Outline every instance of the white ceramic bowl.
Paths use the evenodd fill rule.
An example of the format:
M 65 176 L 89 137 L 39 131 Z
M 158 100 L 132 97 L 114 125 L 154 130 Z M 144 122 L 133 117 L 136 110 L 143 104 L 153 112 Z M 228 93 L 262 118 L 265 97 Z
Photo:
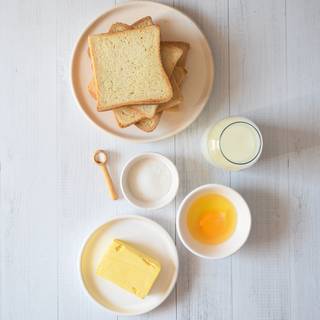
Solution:
M 130 158 L 124 167 L 121 174 L 120 183 L 122 192 L 127 201 L 133 205 L 138 208 L 149 209 L 158 209 L 163 207 L 169 204 L 175 197 L 177 193 L 179 185 L 179 176 L 176 167 L 173 162 L 164 156 L 160 154 L 156 153 L 143 153 Z M 134 165 L 144 159 L 153 159 L 166 166 L 168 170 L 171 177 L 171 184 L 169 190 L 165 195 L 158 198 L 154 200 L 147 201 L 136 197 L 130 190 L 128 179 L 129 174 Z M 157 186 L 158 181 L 154 181 L 155 186 Z
M 246 202 L 238 192 L 226 186 L 215 184 L 207 184 L 199 187 L 188 194 L 179 207 L 178 211 L 176 225 L 177 223 L 177 231 L 180 239 L 187 249 L 191 251 L 194 254 L 200 257 L 210 259 L 220 259 L 231 255 L 241 248 L 241 247 L 246 241 L 249 235 L 251 227 L 251 216 L 249 208 Z M 232 202 L 236 209 L 237 213 L 237 223 L 235 231 L 227 241 L 217 245 L 210 245 L 202 243 L 193 238 L 188 229 L 187 222 L 187 211 L 192 202 L 201 195 L 205 194 L 210 192 L 219 194 L 225 197 Z

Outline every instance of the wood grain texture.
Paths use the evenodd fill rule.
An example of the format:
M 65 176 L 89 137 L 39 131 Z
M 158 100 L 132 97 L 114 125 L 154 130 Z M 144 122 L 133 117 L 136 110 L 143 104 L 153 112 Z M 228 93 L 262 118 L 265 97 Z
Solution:
M 287 100 L 288 110 L 288 136 L 289 178 L 288 182 L 290 199 L 289 203 L 290 221 L 290 266 L 291 288 L 290 292 L 292 315 L 292 319 L 315 319 L 320 317 L 320 280 L 319 276 L 320 264 L 320 218 L 318 213 L 320 189 L 320 172 L 319 168 L 320 160 L 320 129 L 319 125 L 320 113 L 320 97 L 319 93 L 320 75 L 320 64 L 319 60 L 320 40 L 318 36 L 320 29 L 320 5 L 318 1 L 308 1 L 302 6 L 300 1 L 292 0 L 287 3 L 287 68 L 288 90 Z
M 248 202 L 252 212 L 253 224 L 251 235 L 245 247 L 232 258 L 233 306 L 233 319 L 243 319 L 244 314 L 250 319 L 290 319 L 290 277 L 288 220 L 289 216 L 288 205 L 288 166 L 287 143 L 287 127 L 288 111 L 286 101 L 286 35 L 285 2 L 276 0 L 266 2 L 231 0 L 229 9 L 230 21 L 229 37 L 230 41 L 230 107 L 231 115 L 243 115 L 253 120 L 261 129 L 264 140 L 265 146 L 261 161 L 251 169 L 231 174 L 231 186 L 240 192 Z
M 204 1 L 204 5 L 197 7 L 198 1 L 175 1 L 175 6 L 187 14 L 197 22 L 206 35 L 213 51 L 215 62 L 215 81 L 213 94 L 206 107 L 196 122 L 175 138 L 176 142 L 176 163 L 180 174 L 181 186 L 177 198 L 178 205 L 186 195 L 195 188 L 205 183 L 214 183 L 229 184 L 229 174 L 213 168 L 203 158 L 200 149 L 200 139 L 205 129 L 212 123 L 229 115 L 229 94 L 228 85 L 229 81 L 228 22 L 228 3 L 224 1 Z M 228 319 L 232 318 L 231 297 L 232 288 L 231 261 L 227 259 L 213 262 L 199 259 L 187 251 L 177 238 L 177 243 L 181 263 L 180 274 L 177 286 L 177 319 L 209 319 L 213 316 L 217 319 Z
M 0 211 L 1 245 L 0 261 L 1 269 L 1 290 L 0 313 L 1 319 L 40 319 L 45 315 L 49 320 L 57 318 L 57 255 L 56 160 L 56 110 L 55 97 L 56 87 L 55 76 L 56 48 L 55 29 L 55 3 L 47 3 L 46 8 L 41 8 L 40 1 L 20 2 L 21 1 L 1 2 L 0 19 L 1 26 L 0 36 L 1 48 L 0 70 L 1 76 L 0 94 L 1 98 L 1 148 L 0 154 L 1 168 L 1 207 Z
M 134 319 L 171 320 L 217 319 L 280 320 L 320 319 L 320 241 L 319 188 L 320 172 L 319 86 L 320 80 L 320 2 L 316 0 L 245 0 L 174 0 L 158 1 L 177 7 L 195 20 L 207 36 L 215 58 L 215 81 L 213 93 L 206 108 L 194 124 L 176 137 L 152 144 L 134 145 L 110 137 L 89 123 L 78 109 L 71 93 L 69 78 L 70 58 L 74 43 L 85 26 L 97 16 L 121 1 L 112 0 L 22 1 L 1 1 L 0 20 L 0 42 L 7 45 L 0 52 L 0 88 L 1 106 L 0 129 L 0 320 L 75 319 L 81 320 L 126 319 L 108 313 L 89 299 L 81 287 L 77 266 L 80 246 L 90 231 L 113 215 L 137 213 L 158 221 L 176 241 L 180 258 L 180 273 L 176 289 L 157 310 Z M 194 188 L 205 183 L 219 183 L 230 185 L 242 193 L 251 207 L 253 218 L 253 229 L 247 244 L 235 255 L 220 261 L 207 261 L 196 258 L 183 247 L 175 232 L 175 213 L 184 196 Z M 129 157 L 144 151 L 160 152 L 176 163 L 181 179 L 181 185 L 176 200 L 164 209 L 143 212 L 133 208 L 122 198 L 114 203 L 107 197 L 103 178 L 99 169 L 92 160 L 93 152 L 101 147 L 110 151 L 110 169 L 118 191 L 120 171 Z M 262 130 L 265 146 L 262 158 L 254 168 L 238 173 L 226 173 L 207 164 L 200 154 L 199 140 L 206 127 L 229 115 L 244 115 L 255 121 Z

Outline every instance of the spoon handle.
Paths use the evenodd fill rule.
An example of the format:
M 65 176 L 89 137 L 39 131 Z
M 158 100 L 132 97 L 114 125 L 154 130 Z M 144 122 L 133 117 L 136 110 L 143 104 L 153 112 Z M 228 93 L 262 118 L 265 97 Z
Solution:
M 114 185 L 109 172 L 106 166 L 104 165 L 100 165 L 100 167 L 102 170 L 104 174 L 105 179 L 109 192 L 111 199 L 114 200 L 118 199 L 118 196 L 116 191 L 114 187 Z

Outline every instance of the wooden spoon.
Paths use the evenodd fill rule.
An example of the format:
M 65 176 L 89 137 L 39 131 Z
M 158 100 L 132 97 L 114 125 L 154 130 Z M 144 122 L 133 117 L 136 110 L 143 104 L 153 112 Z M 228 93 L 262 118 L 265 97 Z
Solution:
M 105 180 L 106 183 L 109 191 L 110 198 L 113 200 L 119 199 L 116 191 L 115 190 L 114 185 L 109 172 L 107 168 L 108 155 L 107 154 L 104 150 L 97 150 L 94 155 L 94 159 L 95 163 L 99 165 L 104 174 Z

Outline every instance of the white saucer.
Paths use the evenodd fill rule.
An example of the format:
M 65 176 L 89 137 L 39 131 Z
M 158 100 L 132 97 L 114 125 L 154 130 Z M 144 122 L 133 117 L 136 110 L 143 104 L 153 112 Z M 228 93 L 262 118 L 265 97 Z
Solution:
M 130 216 L 120 216 L 109 220 L 93 232 L 86 241 L 81 251 L 80 260 L 80 273 L 82 282 L 87 293 L 98 303 L 110 311 L 120 315 L 135 315 L 145 313 L 159 306 L 168 296 L 174 287 L 177 277 L 179 264 L 177 251 L 174 242 L 166 231 L 158 224 L 146 218 L 139 216 L 132 215 Z M 143 252 L 157 259 L 161 264 L 162 268 L 159 276 L 146 299 L 140 299 L 98 276 L 95 274 L 97 266 L 111 241 L 116 238 L 130 242 Z
M 84 30 L 75 47 L 72 59 L 71 70 L 71 78 L 74 95 L 79 105 L 89 119 L 101 128 L 112 135 L 135 142 L 148 142 L 160 140 L 175 135 L 190 125 L 198 116 L 206 104 L 210 95 L 214 76 L 212 54 L 206 38 L 196 24 L 187 16 L 174 8 L 158 3 L 146 1 L 130 1 L 115 7 L 96 19 Z M 122 22 L 131 24 L 144 16 L 151 16 L 156 24 L 160 24 L 162 40 L 187 41 L 191 47 L 188 54 L 187 63 L 188 75 L 183 85 L 182 92 L 184 100 L 179 112 L 164 112 L 157 128 L 152 132 L 147 133 L 140 130 L 133 125 L 127 128 L 119 128 L 112 112 L 97 112 L 95 102 L 88 92 L 87 87 L 92 75 L 88 53 L 87 39 L 89 35 L 107 31 L 114 22 Z

